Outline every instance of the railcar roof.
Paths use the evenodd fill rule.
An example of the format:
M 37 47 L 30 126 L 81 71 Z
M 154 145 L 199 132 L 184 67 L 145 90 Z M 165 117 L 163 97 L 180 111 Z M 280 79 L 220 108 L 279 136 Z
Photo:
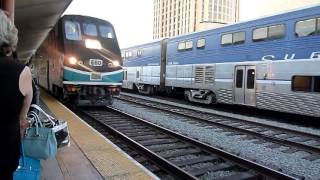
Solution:
M 214 33 L 219 33 L 223 32 L 228 33 L 226 32 L 238 30 L 251 25 L 260 25 L 270 23 L 270 22 L 275 20 L 280 21 L 285 20 L 303 15 L 308 16 L 306 15 L 313 14 L 320 14 L 319 11 L 320 7 L 320 3 L 315 5 L 314 5 L 288 11 L 266 16 L 260 17 L 255 19 L 237 23 L 231 24 L 221 27 L 213 29 L 205 30 L 182 35 L 170 38 L 170 40 L 174 40 L 173 41 L 181 39 L 185 39 L 192 36 L 203 35 Z

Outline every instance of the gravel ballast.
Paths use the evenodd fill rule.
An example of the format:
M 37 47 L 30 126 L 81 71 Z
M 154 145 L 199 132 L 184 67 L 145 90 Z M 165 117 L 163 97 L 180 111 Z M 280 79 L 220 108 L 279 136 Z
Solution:
M 119 100 L 115 100 L 113 106 L 121 110 L 144 119 L 180 133 L 196 139 L 235 154 L 239 154 L 241 157 L 245 157 L 249 159 L 276 169 L 282 169 L 284 173 L 293 174 L 300 176 L 304 176 L 307 179 L 319 179 L 320 175 L 320 160 L 310 161 L 303 159 L 307 154 L 304 152 L 298 152 L 290 154 L 282 152 L 280 152 L 288 148 L 287 147 L 283 147 L 272 149 L 266 147 L 271 144 L 269 143 L 258 144 L 253 142 L 257 140 L 247 140 L 241 136 L 228 136 L 228 132 L 218 131 L 204 127 L 200 127 L 194 124 L 191 124 L 182 120 L 187 120 L 183 117 L 164 113 L 160 113 L 153 109 L 147 109 L 138 105 L 129 104 Z

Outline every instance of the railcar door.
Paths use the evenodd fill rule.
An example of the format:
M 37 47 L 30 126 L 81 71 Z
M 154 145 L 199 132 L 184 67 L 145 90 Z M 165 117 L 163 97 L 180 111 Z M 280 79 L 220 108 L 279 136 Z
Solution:
M 234 86 L 234 103 L 237 104 L 247 105 L 251 106 L 255 106 L 256 104 L 255 88 L 256 84 L 256 70 L 255 66 L 237 66 L 235 67 Z

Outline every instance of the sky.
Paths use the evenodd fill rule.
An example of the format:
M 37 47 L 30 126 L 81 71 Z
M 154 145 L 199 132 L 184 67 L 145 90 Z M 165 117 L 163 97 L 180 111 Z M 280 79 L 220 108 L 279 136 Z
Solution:
M 153 29 L 153 0 L 73 0 L 72 4 L 68 8 L 64 14 L 75 14 L 91 16 L 110 21 L 114 25 L 120 47 L 121 48 L 129 47 L 135 45 L 141 44 L 152 41 Z M 240 21 L 244 21 L 250 19 L 254 19 L 264 15 L 271 14 L 277 11 L 283 11 L 283 9 L 290 9 L 299 7 L 313 3 L 318 0 L 240 0 Z
M 64 14 L 75 14 L 86 15 L 95 17 L 106 20 L 113 24 L 116 32 L 120 47 L 121 48 L 129 47 L 134 45 L 141 44 L 152 41 L 153 29 L 153 0 L 73 0 L 72 4 L 68 8 Z

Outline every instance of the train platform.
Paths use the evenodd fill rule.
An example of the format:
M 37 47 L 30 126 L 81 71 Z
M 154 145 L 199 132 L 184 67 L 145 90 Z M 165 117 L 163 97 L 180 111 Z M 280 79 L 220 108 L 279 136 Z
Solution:
M 87 124 L 65 106 L 44 91 L 41 91 L 41 105 L 43 109 L 57 118 L 68 122 L 71 142 L 69 147 L 64 147 L 60 148 L 56 157 L 57 158 L 46 160 L 41 162 L 42 168 L 42 180 L 58 180 L 62 179 L 71 180 L 75 179 L 78 180 L 84 180 L 91 179 L 89 180 L 112 179 L 137 179 L 141 180 L 148 179 L 158 179 L 157 177 L 137 162 L 106 138 Z

